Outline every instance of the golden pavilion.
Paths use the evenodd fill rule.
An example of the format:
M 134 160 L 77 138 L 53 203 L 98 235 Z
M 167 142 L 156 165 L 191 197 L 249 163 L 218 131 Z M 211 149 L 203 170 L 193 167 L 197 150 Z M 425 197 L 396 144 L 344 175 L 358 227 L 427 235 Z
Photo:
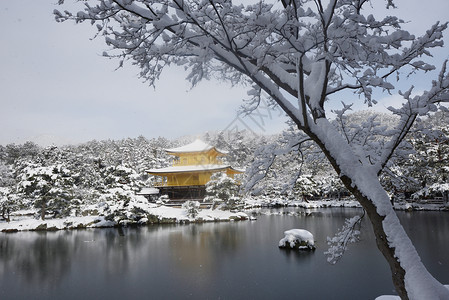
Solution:
M 147 171 L 149 174 L 157 176 L 157 180 L 154 185 L 160 190 L 160 195 L 167 195 L 172 200 L 178 200 L 203 199 L 205 195 L 205 185 L 210 179 L 211 175 L 217 172 L 224 172 L 233 179 L 235 174 L 239 174 L 244 172 L 233 168 L 229 165 L 222 163 L 222 157 L 228 154 L 198 139 L 191 143 L 177 148 L 165 149 L 166 153 L 175 157 L 173 165 L 169 167 L 157 169 L 152 169 Z

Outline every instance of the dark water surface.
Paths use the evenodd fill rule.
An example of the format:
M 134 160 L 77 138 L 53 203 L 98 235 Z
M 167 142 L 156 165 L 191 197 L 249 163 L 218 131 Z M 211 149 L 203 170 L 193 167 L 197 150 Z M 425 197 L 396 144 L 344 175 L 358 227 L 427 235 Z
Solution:
M 134 299 L 242 299 L 372 299 L 382 294 L 394 294 L 388 266 L 375 246 L 371 229 L 365 219 L 361 242 L 351 245 L 340 262 L 335 265 L 329 265 L 323 252 L 327 250 L 326 237 L 331 236 L 344 224 L 344 219 L 360 213 L 359 209 L 332 208 L 315 210 L 308 216 L 274 215 L 259 215 L 257 221 L 157 226 L 119 229 L 96 229 L 50 232 L 25 232 L 0 235 L 0 299 Z M 416 246 L 424 263 L 434 276 L 443 283 L 449 284 L 449 214 L 442 212 L 399 212 L 400 219 Z M 313 253 L 286 252 L 277 247 L 284 231 L 293 228 L 304 228 L 314 233 L 318 249 Z

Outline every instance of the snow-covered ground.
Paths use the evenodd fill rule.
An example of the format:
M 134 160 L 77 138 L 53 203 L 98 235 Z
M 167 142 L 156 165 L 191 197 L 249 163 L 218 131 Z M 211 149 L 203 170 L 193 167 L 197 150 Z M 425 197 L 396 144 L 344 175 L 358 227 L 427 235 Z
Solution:
M 361 207 L 360 203 L 352 198 L 346 198 L 341 200 L 333 199 L 312 200 L 304 201 L 293 200 L 282 197 L 275 198 L 263 196 L 257 197 L 249 197 L 244 199 L 245 207 L 249 208 L 281 206 L 300 207 L 310 209 L 317 208 L 340 207 Z M 449 210 L 449 205 L 443 205 L 415 202 L 411 203 L 403 201 L 401 202 L 394 202 L 394 208 L 397 210 L 406 210 L 410 211 L 415 210 Z
M 97 215 L 81 216 L 72 216 L 64 218 L 49 218 L 45 220 L 38 219 L 34 217 L 37 212 L 32 210 L 24 211 L 19 211 L 12 215 L 10 222 L 0 221 L 0 232 L 11 232 L 29 230 L 54 230 L 84 228 L 112 227 L 118 225 L 123 226 L 131 224 L 136 224 L 141 225 L 155 223 L 179 223 L 202 222 L 209 222 L 232 221 L 245 220 L 249 218 L 247 214 L 242 212 L 235 212 L 225 211 L 217 209 L 213 210 L 209 209 L 201 209 L 195 217 L 189 216 L 187 211 L 182 208 L 170 207 L 153 204 L 148 204 L 146 208 L 146 216 L 139 219 L 134 223 L 131 218 L 116 218 L 112 219 Z
M 37 218 L 37 210 L 18 211 L 11 215 L 11 222 L 0 221 L 0 232 L 10 232 L 26 230 L 53 230 L 83 228 L 108 227 L 119 226 L 170 223 L 210 222 L 221 221 L 247 220 L 251 218 L 246 213 L 206 208 L 199 209 L 196 215 L 192 216 L 185 208 L 167 206 L 148 202 L 144 197 L 134 195 L 129 204 L 125 205 L 119 201 L 106 200 L 97 204 L 84 206 L 81 210 L 80 216 L 71 216 L 63 218 L 48 218 L 44 221 Z M 244 209 L 286 206 L 309 209 L 335 207 L 361 207 L 357 201 L 349 199 L 339 200 L 332 199 L 308 201 L 294 201 L 282 198 L 258 197 L 243 198 Z M 406 210 L 448 210 L 447 206 L 430 204 L 408 203 L 395 203 L 395 209 Z
M 288 206 L 292 207 L 313 208 L 340 207 L 361 207 L 357 201 L 350 199 L 337 200 L 335 199 L 311 200 L 310 201 L 296 200 L 289 199 L 285 197 L 256 196 L 254 197 L 247 197 L 243 199 L 243 203 L 245 203 L 245 208 L 270 207 L 275 207 Z
M 45 220 L 36 219 L 37 211 L 33 210 L 21 211 L 15 212 L 11 217 L 11 222 L 0 221 L 0 232 L 10 232 L 26 230 L 52 230 L 82 228 L 109 227 L 120 225 L 124 226 L 132 224 L 142 225 L 156 223 L 179 223 L 202 222 L 212 222 L 242 220 L 249 219 L 248 214 L 241 212 L 233 212 L 217 209 L 203 208 L 199 210 L 197 215 L 193 217 L 188 213 L 186 209 L 178 207 L 171 207 L 153 203 L 149 203 L 146 199 L 140 196 L 135 196 L 130 205 L 125 209 L 121 208 L 119 202 L 115 205 L 110 203 L 105 203 L 98 205 L 85 206 L 83 216 L 72 216 L 64 218 L 49 218 Z M 333 200 L 329 199 L 325 200 L 306 201 L 293 201 L 281 198 L 275 199 L 267 197 L 253 197 L 244 199 L 244 207 L 248 209 L 262 207 L 288 206 L 295 207 L 300 207 L 308 209 L 332 207 L 361 207 L 357 201 L 349 199 L 345 200 Z M 449 208 L 444 206 L 431 204 L 405 203 L 397 203 L 394 208 L 404 210 L 446 210 Z M 142 213 L 137 217 L 132 211 L 138 208 Z M 115 217 L 105 217 L 112 212 L 115 212 Z M 120 209 L 124 211 L 118 217 L 116 212 Z

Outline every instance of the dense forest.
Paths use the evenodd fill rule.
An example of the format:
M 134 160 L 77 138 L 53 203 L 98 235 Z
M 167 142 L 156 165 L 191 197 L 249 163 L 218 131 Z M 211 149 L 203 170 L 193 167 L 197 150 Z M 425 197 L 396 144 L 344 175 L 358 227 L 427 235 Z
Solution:
M 131 201 L 137 201 L 133 195 L 144 187 L 150 187 L 155 179 L 146 173 L 147 169 L 171 166 L 171 157 L 163 150 L 189 143 L 197 137 L 184 137 L 172 140 L 161 137 L 150 139 L 141 136 L 119 140 L 92 141 L 77 145 L 42 147 L 30 142 L 19 145 L 11 144 L 0 147 L 0 213 L 2 218 L 7 220 L 12 212 L 21 209 L 34 209 L 43 219 L 47 213 L 55 217 L 77 215 L 89 209 L 106 214 L 128 214 L 126 207 Z M 205 133 L 200 137 L 206 142 L 228 152 L 225 162 L 246 170 L 240 179 L 240 196 L 279 198 L 288 200 L 303 201 L 326 198 L 340 199 L 349 195 L 322 153 L 314 144 L 292 125 L 279 135 L 263 136 L 246 131 L 212 132 Z M 389 164 L 381 174 L 382 182 L 394 199 L 447 198 L 449 189 L 449 113 L 440 112 L 418 122 Z M 368 140 L 380 141 L 396 119 L 388 115 L 363 111 L 338 118 L 333 124 L 360 147 L 370 147 Z

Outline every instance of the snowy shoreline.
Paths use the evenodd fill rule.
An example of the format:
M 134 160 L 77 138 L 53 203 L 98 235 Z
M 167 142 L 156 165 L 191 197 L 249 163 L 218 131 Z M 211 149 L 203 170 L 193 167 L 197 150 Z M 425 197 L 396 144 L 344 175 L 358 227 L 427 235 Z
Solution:
M 362 207 L 359 202 L 353 199 L 336 200 L 336 199 L 311 200 L 307 201 L 294 201 L 280 198 L 276 199 L 265 197 L 259 198 L 250 198 L 244 199 L 245 208 L 279 207 L 296 207 L 308 209 L 319 208 L 333 208 L 337 207 L 356 208 L 360 208 Z M 411 211 L 449 211 L 449 206 L 434 204 L 430 204 L 414 202 L 398 201 L 394 205 L 394 210 Z
M 20 211 L 13 215 L 11 222 L 0 221 L 0 232 L 9 233 L 21 231 L 51 231 L 73 229 L 96 228 L 101 228 L 158 224 L 183 224 L 192 223 L 215 222 L 237 221 L 250 219 L 246 213 L 206 209 L 200 210 L 197 216 L 190 218 L 185 210 L 186 209 L 162 206 L 149 208 L 147 216 L 135 221 L 129 219 L 115 220 L 109 220 L 104 216 L 93 215 L 89 216 L 72 216 L 64 218 L 49 218 L 44 220 L 33 218 L 34 212 L 28 211 L 26 216 L 20 215 Z
M 79 216 L 71 216 L 63 218 L 49 218 L 45 220 L 36 219 L 37 210 L 19 211 L 12 214 L 10 222 L 0 221 L 0 232 L 7 233 L 23 231 L 49 231 L 75 229 L 149 225 L 154 224 L 181 224 L 211 222 L 219 222 L 240 221 L 252 219 L 246 212 L 234 212 L 217 209 L 213 210 L 209 208 L 199 210 L 197 216 L 189 216 L 188 212 L 184 208 L 176 207 L 170 207 L 158 204 L 141 202 L 134 204 L 133 208 L 137 207 L 146 213 L 138 219 L 130 212 L 125 212 L 123 217 L 117 218 L 109 218 L 102 214 L 91 213 L 92 211 L 97 212 L 99 207 L 85 207 L 84 214 L 89 213 L 89 215 Z M 243 210 L 263 208 L 295 207 L 299 208 L 314 209 L 342 207 L 353 208 L 361 208 L 360 204 L 354 200 L 317 200 L 305 202 L 306 201 L 289 201 L 282 199 L 276 199 L 259 197 L 257 198 L 247 198 L 243 200 L 245 204 Z M 409 211 L 448 211 L 448 207 L 439 205 L 429 204 L 407 203 L 396 203 L 394 209 Z

